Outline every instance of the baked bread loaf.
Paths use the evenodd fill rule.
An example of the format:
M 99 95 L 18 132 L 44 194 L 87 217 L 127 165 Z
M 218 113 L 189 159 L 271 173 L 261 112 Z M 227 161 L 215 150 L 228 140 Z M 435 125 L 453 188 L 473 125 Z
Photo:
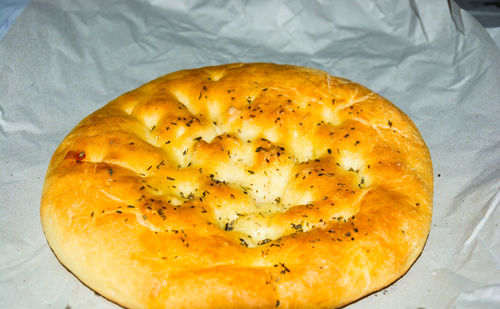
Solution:
M 388 285 L 403 275 L 420 254 L 429 232 L 432 213 L 433 178 L 429 151 L 413 122 L 390 102 L 359 84 L 313 69 L 296 66 L 257 63 L 253 64 L 232 64 L 180 71 L 163 76 L 119 97 L 81 121 L 64 140 L 55 152 L 47 172 L 41 204 L 41 219 L 48 242 L 59 260 L 85 284 L 110 300 L 129 308 L 195 308 L 256 307 L 331 308 L 344 305 Z

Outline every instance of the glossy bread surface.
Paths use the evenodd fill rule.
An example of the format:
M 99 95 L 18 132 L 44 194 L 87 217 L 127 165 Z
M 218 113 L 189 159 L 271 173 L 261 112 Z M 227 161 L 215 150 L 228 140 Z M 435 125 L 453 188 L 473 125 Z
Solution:
M 262 307 L 329 308 L 341 306 L 388 285 L 404 274 L 422 251 L 430 227 L 433 184 L 430 154 L 413 122 L 390 102 L 359 84 L 317 70 L 294 66 L 256 63 L 252 64 L 233 64 L 181 71 L 165 75 L 115 99 L 80 122 L 57 148 L 47 172 L 41 207 L 43 228 L 50 245 L 60 261 L 84 283 L 110 300 L 130 308 Z

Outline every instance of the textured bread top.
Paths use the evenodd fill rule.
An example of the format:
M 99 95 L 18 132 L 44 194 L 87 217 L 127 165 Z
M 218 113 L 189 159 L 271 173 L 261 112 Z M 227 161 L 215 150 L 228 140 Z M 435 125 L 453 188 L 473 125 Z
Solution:
M 47 173 L 41 208 L 42 223 L 50 245 L 61 262 L 88 286 L 113 301 L 130 308 L 197 307 L 291 307 L 330 308 L 343 305 L 384 287 L 403 275 L 420 254 L 428 234 L 431 220 L 433 183 L 430 156 L 423 140 L 411 120 L 387 100 L 358 84 L 317 70 L 295 66 L 268 64 L 232 64 L 176 72 L 161 77 L 119 97 L 83 120 L 64 140 L 54 154 Z

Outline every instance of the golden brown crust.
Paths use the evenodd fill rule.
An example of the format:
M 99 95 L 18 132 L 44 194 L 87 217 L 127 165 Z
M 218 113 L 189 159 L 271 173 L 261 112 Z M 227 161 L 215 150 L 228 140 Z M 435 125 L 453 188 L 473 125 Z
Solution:
M 59 260 L 86 284 L 109 299 L 129 308 L 264 307 L 294 307 L 327 308 L 342 306 L 389 284 L 404 274 L 421 252 L 430 228 L 433 185 L 431 159 L 425 143 L 411 120 L 388 101 L 360 85 L 313 69 L 294 66 L 257 63 L 253 64 L 232 64 L 170 73 L 121 96 L 86 118 L 66 137 L 54 154 L 47 173 L 41 204 L 42 223 L 48 240 Z

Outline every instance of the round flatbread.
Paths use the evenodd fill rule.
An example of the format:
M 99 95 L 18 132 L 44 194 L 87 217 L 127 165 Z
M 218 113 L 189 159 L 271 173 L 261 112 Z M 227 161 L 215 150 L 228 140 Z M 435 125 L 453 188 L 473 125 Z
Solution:
M 41 205 L 42 223 L 48 242 L 59 260 L 85 284 L 110 300 L 129 308 L 291 307 L 330 308 L 347 304 L 392 283 L 406 272 L 422 251 L 429 231 L 432 213 L 433 177 L 429 151 L 413 122 L 390 102 L 359 84 L 310 68 L 262 63 L 232 64 L 180 71 L 163 76 L 115 99 L 80 122 L 63 141 L 54 154 L 47 172 Z

